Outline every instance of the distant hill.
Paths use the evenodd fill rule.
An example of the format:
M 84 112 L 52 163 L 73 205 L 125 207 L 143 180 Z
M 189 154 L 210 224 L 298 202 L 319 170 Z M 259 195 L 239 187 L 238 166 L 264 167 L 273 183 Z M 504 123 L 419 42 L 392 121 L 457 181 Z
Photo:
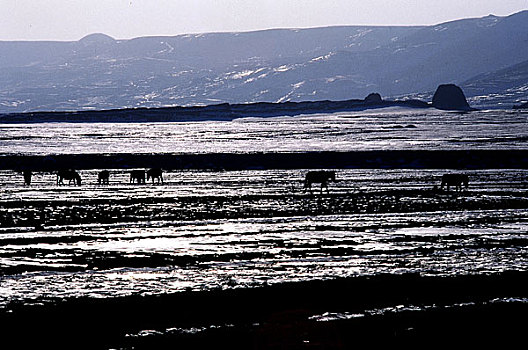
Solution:
M 460 84 L 468 97 L 484 94 L 479 82 L 487 85 L 485 94 L 504 94 L 509 84 L 495 84 L 493 75 L 528 62 L 528 10 L 508 17 L 489 17 L 462 20 L 426 27 L 391 27 L 347 26 L 292 30 L 283 29 L 238 33 L 217 33 L 160 37 L 144 37 L 128 40 L 116 40 L 104 34 L 93 34 L 75 42 L 0 42 L 0 113 L 35 111 L 54 111 L 202 105 L 234 103 L 339 100 L 361 98 L 372 92 L 378 92 L 385 97 L 408 95 L 435 90 L 438 85 L 448 83 Z M 503 101 L 513 104 L 516 99 Z
M 521 63 L 507 68 L 479 75 L 463 83 L 463 89 L 469 95 L 473 96 L 472 100 L 475 105 L 482 106 L 492 106 L 503 105 L 511 107 L 512 102 L 524 102 L 528 101 L 528 60 Z

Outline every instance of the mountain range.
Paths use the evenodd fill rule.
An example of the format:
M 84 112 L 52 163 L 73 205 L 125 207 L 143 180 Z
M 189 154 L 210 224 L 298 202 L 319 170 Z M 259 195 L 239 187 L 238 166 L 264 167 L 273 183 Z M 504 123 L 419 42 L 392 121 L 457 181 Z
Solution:
M 209 105 L 223 103 L 279 102 L 294 101 L 345 100 L 364 97 L 374 91 L 387 98 L 430 98 L 438 85 L 452 82 L 461 86 L 473 106 L 511 106 L 528 100 L 528 10 L 505 17 L 489 16 L 454 21 L 432 26 L 347 26 L 301 29 L 279 29 L 234 33 L 213 33 L 116 40 L 104 34 L 93 34 L 75 42 L 29 41 L 0 41 L 0 113 L 118 109 L 124 108 Z

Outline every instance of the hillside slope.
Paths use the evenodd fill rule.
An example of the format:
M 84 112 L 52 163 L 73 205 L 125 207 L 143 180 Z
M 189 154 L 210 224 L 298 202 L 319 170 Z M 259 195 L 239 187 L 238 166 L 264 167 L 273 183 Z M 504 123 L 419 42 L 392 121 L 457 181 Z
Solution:
M 103 34 L 90 35 L 76 42 L 0 42 L 0 113 L 35 111 L 55 111 L 202 105 L 234 103 L 337 100 L 361 98 L 372 92 L 378 92 L 385 97 L 403 96 L 434 90 L 439 84 L 469 82 L 462 86 L 468 97 L 495 94 L 507 96 L 502 103 L 512 103 L 523 98 L 507 94 L 510 88 L 524 88 L 518 84 L 486 83 L 483 79 L 494 79 L 491 75 L 522 64 L 528 60 L 528 10 L 506 17 L 491 16 L 455 21 L 429 27 L 388 27 L 348 26 L 293 30 L 281 29 L 241 33 L 217 33 L 160 37 L 145 37 L 128 40 L 116 40 Z

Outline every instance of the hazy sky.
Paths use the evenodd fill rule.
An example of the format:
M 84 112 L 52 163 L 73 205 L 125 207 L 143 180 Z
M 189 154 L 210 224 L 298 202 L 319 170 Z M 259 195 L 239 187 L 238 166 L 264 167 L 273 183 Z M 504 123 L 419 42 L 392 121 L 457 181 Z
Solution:
M 104 33 L 118 39 L 152 35 L 171 35 L 219 31 L 243 31 L 273 28 L 295 28 L 337 25 L 396 25 L 435 24 L 460 18 L 485 16 L 489 14 L 508 15 L 528 8 L 528 0 L 0 0 L 0 40 L 77 40 L 90 33 Z

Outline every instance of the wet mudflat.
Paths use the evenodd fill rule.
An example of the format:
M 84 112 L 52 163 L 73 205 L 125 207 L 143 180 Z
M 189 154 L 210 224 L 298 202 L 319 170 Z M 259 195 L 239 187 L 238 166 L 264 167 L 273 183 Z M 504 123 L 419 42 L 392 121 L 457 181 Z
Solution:
M 337 169 L 337 181 L 321 194 L 314 184 L 313 194 L 302 189 L 305 170 L 171 171 L 164 174 L 165 184 L 130 185 L 127 170 L 113 169 L 109 186 L 96 184 L 97 169 L 80 171 L 83 186 L 56 186 L 54 173 L 36 173 L 31 186 L 23 186 L 21 174 L 1 170 L 0 241 L 0 320 L 13 339 L 29 331 L 37 337 L 29 340 L 67 347 L 76 341 L 76 347 L 103 348 L 173 348 L 174 344 L 247 348 L 349 348 L 354 342 L 417 341 L 442 334 L 444 340 L 462 336 L 468 339 L 485 334 L 491 338 L 514 339 L 523 333 L 515 317 L 526 313 L 528 293 L 521 282 L 527 278 L 528 170 L 469 170 L 470 188 L 459 193 L 436 190 L 442 174 L 453 170 L 369 170 Z
M 242 118 L 227 122 L 220 121 L 157 123 L 47 123 L 25 124 L 0 124 L 0 154 L 35 155 L 64 154 L 175 153 L 195 154 L 260 152 L 264 153 L 324 151 L 343 152 L 375 150 L 422 150 L 426 149 L 445 150 L 524 150 L 528 148 L 527 112 L 501 110 L 477 111 L 466 113 L 451 113 L 437 110 L 388 108 L 369 111 L 267 118 Z
M 0 326 L 3 342 L 19 348 L 155 349 L 192 348 L 269 349 L 348 349 L 360 346 L 454 344 L 472 345 L 495 343 L 503 348 L 524 338 L 528 295 L 524 282 L 528 276 L 527 250 L 528 190 L 526 112 L 478 111 L 463 114 L 416 110 L 387 109 L 374 111 L 276 118 L 243 118 L 228 122 L 209 121 L 198 123 L 57 123 L 0 125 Z M 307 168 L 336 168 L 338 181 L 322 194 L 314 185 L 313 193 L 303 191 L 302 184 Z M 138 167 L 164 167 L 164 184 L 129 184 L 129 170 Z M 435 190 L 446 172 L 463 172 L 469 175 L 470 187 L 459 193 Z M 57 185 L 55 171 L 62 167 L 78 169 L 83 186 Z M 37 164 L 31 186 L 24 186 L 22 174 L 11 170 Z M 98 168 L 110 169 L 110 184 L 97 185 Z

